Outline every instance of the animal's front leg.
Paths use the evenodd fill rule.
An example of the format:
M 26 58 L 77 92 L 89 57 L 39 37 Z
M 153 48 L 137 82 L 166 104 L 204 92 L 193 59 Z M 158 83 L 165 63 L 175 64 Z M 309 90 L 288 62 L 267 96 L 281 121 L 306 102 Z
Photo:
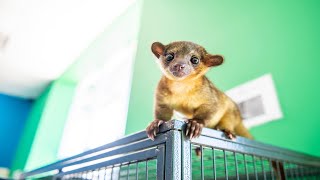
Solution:
M 187 120 L 186 135 L 187 136 L 191 139 L 195 137 L 195 138 L 199 137 L 202 131 L 202 129 L 204 125 L 204 124 L 201 123 L 196 120 L 190 119 L 192 120 Z
M 209 104 L 204 104 L 195 109 L 192 119 L 186 121 L 187 125 L 186 132 L 186 137 L 187 135 L 190 139 L 199 137 L 201 134 L 203 127 L 205 127 L 207 125 L 210 118 L 213 112 L 212 111 L 210 107 L 212 106 Z
M 148 136 L 151 140 L 154 140 L 156 135 L 159 131 L 159 126 L 164 123 L 162 122 L 168 121 L 170 120 L 173 114 L 173 109 L 168 106 L 165 104 L 163 104 L 157 103 L 155 107 L 155 120 L 154 120 L 147 126 L 146 131 L 146 132 Z

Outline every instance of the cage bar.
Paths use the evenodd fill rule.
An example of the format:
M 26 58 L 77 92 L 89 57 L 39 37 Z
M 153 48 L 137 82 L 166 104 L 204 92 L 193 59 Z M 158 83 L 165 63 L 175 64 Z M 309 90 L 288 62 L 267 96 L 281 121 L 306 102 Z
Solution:
M 186 137 L 184 132 L 186 124 L 180 121 L 169 121 L 161 126 L 159 132 L 154 141 L 151 141 L 143 131 L 123 138 L 113 142 L 74 156 L 28 172 L 22 173 L 19 179 L 35 179 L 39 178 L 52 179 L 110 179 L 114 180 L 123 179 L 143 179 L 174 180 L 178 179 L 187 180 L 196 179 L 212 179 L 216 180 L 225 179 L 275 179 L 284 175 L 286 179 L 320 179 L 320 158 L 254 141 L 239 137 L 235 140 L 226 139 L 223 135 L 223 132 L 204 128 L 199 138 L 190 139 Z M 200 156 L 195 155 L 195 148 L 200 148 Z

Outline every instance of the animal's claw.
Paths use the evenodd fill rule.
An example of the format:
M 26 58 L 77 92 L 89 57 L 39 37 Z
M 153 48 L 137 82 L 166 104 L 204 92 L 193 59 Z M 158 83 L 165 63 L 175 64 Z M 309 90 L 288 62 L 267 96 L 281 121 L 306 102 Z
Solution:
M 191 139 L 195 137 L 199 137 L 202 131 L 203 125 L 204 124 L 199 123 L 195 120 L 190 120 L 186 121 L 187 125 L 186 130 L 186 136 L 187 136 Z
M 146 129 L 147 136 L 152 140 L 154 140 L 156 135 L 159 131 L 159 127 L 162 123 L 163 125 L 163 120 L 159 120 L 157 119 L 153 121 L 148 125 L 148 127 Z

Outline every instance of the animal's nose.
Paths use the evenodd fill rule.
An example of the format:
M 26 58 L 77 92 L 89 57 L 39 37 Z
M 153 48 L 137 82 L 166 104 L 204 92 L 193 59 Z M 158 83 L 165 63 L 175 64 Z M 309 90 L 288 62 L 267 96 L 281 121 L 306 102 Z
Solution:
M 179 71 L 185 68 L 186 66 L 186 64 L 175 64 L 174 67 L 175 70 L 178 71 Z

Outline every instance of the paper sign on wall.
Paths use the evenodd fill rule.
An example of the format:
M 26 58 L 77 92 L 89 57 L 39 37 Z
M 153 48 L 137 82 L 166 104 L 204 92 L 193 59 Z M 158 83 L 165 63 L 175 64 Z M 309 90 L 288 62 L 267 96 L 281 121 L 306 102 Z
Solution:
M 266 74 L 254 80 L 245 83 L 226 91 L 226 94 L 234 100 L 238 104 L 245 126 L 249 128 L 255 126 L 263 124 L 267 122 L 277 120 L 282 118 L 283 116 L 277 95 L 273 80 L 271 74 Z

